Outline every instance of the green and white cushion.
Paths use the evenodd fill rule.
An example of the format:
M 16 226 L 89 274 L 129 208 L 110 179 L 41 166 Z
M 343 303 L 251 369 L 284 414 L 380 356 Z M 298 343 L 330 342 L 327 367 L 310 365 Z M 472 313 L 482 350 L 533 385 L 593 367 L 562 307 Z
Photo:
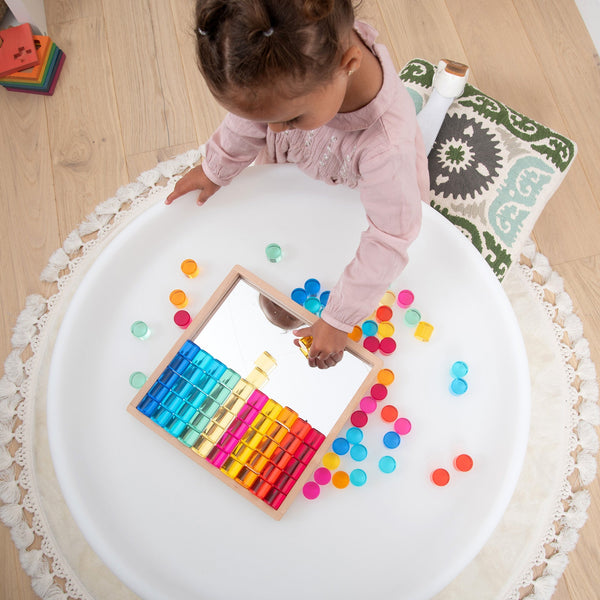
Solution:
M 463 95 L 451 105 L 429 157 L 431 205 L 463 231 L 481 253 L 501 281 L 511 264 L 518 261 L 523 247 L 544 207 L 565 176 L 577 152 L 574 142 L 525 116 L 467 84 Z M 418 113 L 428 99 L 436 66 L 422 59 L 414 59 L 402 69 L 400 76 L 412 97 Z

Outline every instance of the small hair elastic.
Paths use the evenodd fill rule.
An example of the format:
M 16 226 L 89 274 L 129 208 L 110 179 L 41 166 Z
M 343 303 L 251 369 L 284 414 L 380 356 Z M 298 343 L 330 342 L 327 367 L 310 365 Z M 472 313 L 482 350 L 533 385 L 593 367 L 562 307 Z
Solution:
M 198 33 L 203 36 L 207 36 L 208 34 L 208 32 L 204 30 L 199 27 L 198 28 Z
M 274 30 L 273 27 L 271 27 L 265 31 L 262 32 L 265 37 L 269 37 L 273 34 Z

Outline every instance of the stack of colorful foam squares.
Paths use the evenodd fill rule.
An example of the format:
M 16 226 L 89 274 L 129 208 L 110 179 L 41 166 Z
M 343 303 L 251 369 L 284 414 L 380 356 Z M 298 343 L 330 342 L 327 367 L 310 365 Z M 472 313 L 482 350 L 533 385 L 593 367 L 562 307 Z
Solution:
M 44 95 L 53 95 L 65 58 L 65 55 L 48 36 L 34 36 L 28 23 L 0 31 L 0 84 L 10 91 Z

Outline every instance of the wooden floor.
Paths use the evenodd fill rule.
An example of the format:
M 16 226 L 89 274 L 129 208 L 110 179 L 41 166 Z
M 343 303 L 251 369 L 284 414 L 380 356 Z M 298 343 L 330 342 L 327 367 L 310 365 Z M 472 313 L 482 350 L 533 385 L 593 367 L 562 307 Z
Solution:
M 68 57 L 54 96 L 48 98 L 0 91 L 0 358 L 9 354 L 11 330 L 28 294 L 45 291 L 38 278 L 50 255 L 95 206 L 159 161 L 200 145 L 210 134 L 223 114 L 206 93 L 195 65 L 191 22 L 193 0 L 89 0 L 85 2 L 46 0 L 49 34 Z M 549 204 L 533 232 L 539 247 L 563 278 L 590 343 L 596 365 L 600 363 L 600 61 L 572 0 L 368 0 L 363 3 L 360 15 L 380 29 L 381 39 L 390 47 L 398 68 L 415 56 L 434 61 L 446 56 L 470 64 L 472 71 L 471 81 L 485 92 L 577 141 L 579 155 L 567 178 Z M 556 600 L 592 600 L 600 598 L 600 486 L 597 479 L 592 487 L 593 503 L 576 549 L 554 596 Z M 29 579 L 22 571 L 7 528 L 0 526 L 0 598 L 8 600 L 35 599 Z

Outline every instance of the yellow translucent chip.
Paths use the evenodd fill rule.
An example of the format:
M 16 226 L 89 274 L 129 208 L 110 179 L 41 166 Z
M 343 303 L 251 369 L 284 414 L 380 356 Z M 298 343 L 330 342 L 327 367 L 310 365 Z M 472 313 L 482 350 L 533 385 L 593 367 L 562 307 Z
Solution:
M 244 464 L 249 460 L 253 453 L 255 449 L 249 447 L 244 444 L 239 443 L 236 447 L 232 453 L 232 456 L 238 461 L 243 464 Z
M 276 419 L 284 407 L 272 399 L 268 399 L 264 406 L 260 412 L 271 419 Z
M 380 304 L 392 307 L 397 296 L 391 291 L 389 289 L 383 296 L 381 300 L 380 299 Z
M 392 337 L 395 331 L 394 325 L 391 322 L 387 321 L 379 324 L 378 330 L 378 334 L 381 338 Z
M 274 357 L 266 351 L 264 351 L 255 362 L 255 366 L 262 370 L 263 372 L 268 373 L 271 369 L 277 365 L 277 363 Z
M 323 464 L 327 469 L 331 470 L 335 470 L 340 464 L 340 457 L 334 452 L 329 452 L 324 455 L 322 460 Z
M 228 475 L 230 477 L 234 479 L 239 473 L 243 467 L 243 464 L 229 457 L 222 466 L 221 471 Z
M 192 446 L 192 450 L 202 457 L 206 458 L 216 443 L 212 441 L 203 437 L 202 437 Z
M 246 378 L 246 381 L 257 388 L 262 387 L 269 379 L 267 374 L 263 370 L 256 366 L 255 366 L 250 373 Z
M 244 436 L 242 440 L 244 444 L 253 449 L 256 449 L 259 444 L 263 439 L 263 435 L 254 430 L 250 429 Z
M 415 329 L 414 337 L 424 342 L 428 342 L 433 332 L 433 326 L 427 322 L 421 321 L 417 326 L 416 331 Z

